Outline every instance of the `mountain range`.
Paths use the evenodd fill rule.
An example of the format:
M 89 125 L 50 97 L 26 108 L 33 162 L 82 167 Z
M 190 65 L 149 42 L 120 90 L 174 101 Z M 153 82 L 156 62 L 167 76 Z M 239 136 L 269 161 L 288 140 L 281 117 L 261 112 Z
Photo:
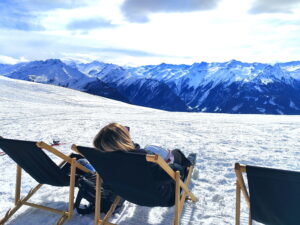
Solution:
M 80 63 L 73 61 L 64 61 L 57 59 L 50 59 L 43 61 L 34 61 L 12 65 L 0 64 L 0 74 L 10 78 L 50 84 L 66 87 L 117 100 L 137 105 L 172 111 L 210 112 L 229 113 L 272 114 L 300 114 L 300 61 L 278 63 L 273 65 L 260 63 L 246 63 L 234 60 L 222 63 L 211 63 L 203 62 L 190 65 L 178 65 L 170 64 L 150 65 L 135 67 L 126 67 L 95 61 L 88 63 Z

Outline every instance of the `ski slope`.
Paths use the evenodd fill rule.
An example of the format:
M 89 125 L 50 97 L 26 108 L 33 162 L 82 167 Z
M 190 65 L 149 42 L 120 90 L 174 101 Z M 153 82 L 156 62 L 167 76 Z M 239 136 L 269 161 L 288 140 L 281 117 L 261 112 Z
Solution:
M 10 79 L 0 76 L 0 135 L 7 138 L 49 142 L 54 137 L 58 137 L 66 144 L 57 148 L 68 154 L 72 143 L 90 146 L 95 135 L 105 124 L 115 121 L 130 127 L 133 140 L 143 146 L 150 144 L 157 144 L 167 148 L 180 148 L 187 154 L 193 152 L 198 154 L 197 164 L 190 188 L 200 200 L 195 204 L 185 204 L 181 219 L 181 224 L 201 225 L 211 225 L 234 224 L 235 208 L 235 177 L 233 166 L 235 162 L 254 165 L 280 168 L 300 171 L 300 143 L 298 138 L 300 131 L 300 116 L 242 115 L 168 112 L 135 106 L 60 87 Z M 126 201 L 124 210 L 112 217 L 111 222 L 123 225 L 157 224 L 166 225 L 171 224 L 174 208 L 152 208 L 137 206 Z M 15 181 L 15 163 L 7 156 L 0 156 L 0 217 L 3 217 L 6 211 L 13 206 Z M 54 224 L 59 216 L 48 212 L 23 206 L 7 224 L 12 225 Z M 67 208 L 68 188 L 57 188 L 45 185 L 36 194 L 31 201 L 62 209 Z M 75 212 L 73 218 L 64 224 L 83 225 L 93 224 L 93 215 L 81 216 Z M 25 195 L 36 182 L 23 172 L 23 184 L 21 193 Z M 247 224 L 248 215 L 244 200 L 242 200 L 242 224 Z

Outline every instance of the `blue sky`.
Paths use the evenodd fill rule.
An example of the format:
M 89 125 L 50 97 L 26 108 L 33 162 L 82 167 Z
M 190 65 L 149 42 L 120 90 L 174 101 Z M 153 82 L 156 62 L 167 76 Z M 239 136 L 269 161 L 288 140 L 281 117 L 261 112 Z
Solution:
M 10 63 L 51 58 L 74 59 L 86 62 L 96 60 L 124 65 L 138 65 L 166 63 L 187 64 L 204 61 L 211 62 L 221 62 L 233 59 L 248 62 L 263 62 L 272 63 L 296 60 L 300 60 L 300 0 L 155 0 L 30 0 L 0 0 L 0 63 Z

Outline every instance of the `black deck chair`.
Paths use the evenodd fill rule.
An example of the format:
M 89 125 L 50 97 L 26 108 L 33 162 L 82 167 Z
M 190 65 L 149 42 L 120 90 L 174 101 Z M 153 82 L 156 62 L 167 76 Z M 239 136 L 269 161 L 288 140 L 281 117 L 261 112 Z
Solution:
M 63 224 L 65 220 L 71 218 L 73 210 L 75 179 L 76 167 L 85 172 L 90 172 L 86 168 L 76 162 L 76 159 L 65 155 L 51 146 L 43 142 L 34 142 L 18 140 L 15 140 L 0 138 L 0 148 L 12 159 L 17 163 L 16 185 L 15 196 L 15 207 L 9 210 L 6 214 L 3 219 L 0 219 L 0 225 L 4 224 L 22 205 L 25 205 L 49 211 L 55 213 L 60 214 L 61 216 L 56 224 Z M 31 197 L 43 184 L 62 187 L 65 186 L 70 186 L 69 197 L 69 206 L 68 210 L 64 211 L 28 202 Z M 24 197 L 22 199 L 20 195 L 21 189 L 21 179 L 22 169 L 23 169 L 40 184 L 30 190 L 28 194 Z M 62 163 L 58 165 L 55 164 L 42 149 L 46 150 L 63 159 Z M 69 173 L 67 173 L 62 168 L 62 166 L 67 163 L 71 163 Z
M 240 225 L 240 192 L 242 192 L 250 209 L 249 216 L 249 224 L 252 224 L 252 219 L 263 224 L 274 225 L 296 225 L 300 224 L 300 172 L 275 169 L 251 166 L 246 165 L 246 166 L 235 163 L 235 170 L 237 178 L 236 188 L 236 224 Z M 242 175 L 242 172 L 247 173 L 249 195 Z
M 187 195 L 194 202 L 199 201 L 188 188 L 189 183 L 191 179 L 193 169 L 192 165 L 188 170 L 188 175 L 185 183 L 181 180 L 179 171 L 173 171 L 167 163 L 162 158 L 157 155 L 140 154 L 136 153 L 120 151 L 110 152 L 105 152 L 97 150 L 93 148 L 82 147 L 73 145 L 72 149 L 78 153 L 82 154 L 93 166 L 97 172 L 96 200 L 95 219 L 95 224 L 113 224 L 108 222 L 109 218 L 114 211 L 116 206 L 121 198 L 138 205 L 153 207 L 158 206 L 164 206 L 168 207 L 175 204 L 175 213 L 174 224 L 179 225 L 180 217 Z M 170 181 L 174 183 L 174 201 L 164 202 L 162 194 L 157 187 L 157 182 L 152 175 L 153 170 L 158 169 L 166 176 L 170 175 Z M 102 220 L 100 218 L 100 205 L 101 193 L 100 191 L 102 180 L 117 196 L 111 208 Z

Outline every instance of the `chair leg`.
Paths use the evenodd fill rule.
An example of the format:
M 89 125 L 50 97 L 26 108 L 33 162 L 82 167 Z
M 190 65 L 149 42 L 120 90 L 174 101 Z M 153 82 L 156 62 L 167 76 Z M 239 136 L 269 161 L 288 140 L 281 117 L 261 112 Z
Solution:
M 20 200 L 21 184 L 22 168 L 18 165 L 17 164 L 16 178 L 16 182 L 15 197 L 15 204 L 16 206 L 19 200 Z
M 70 219 L 72 217 L 74 208 L 74 195 L 75 181 L 76 167 L 75 162 L 76 164 L 76 159 L 74 158 L 72 158 L 71 165 L 70 179 L 69 196 L 69 204 L 68 215 L 68 219 Z
M 16 213 L 16 211 L 28 201 L 37 190 L 39 190 L 39 189 L 42 185 L 43 184 L 39 184 L 34 188 L 29 191 L 29 192 L 24 198 L 20 199 L 19 199 L 14 208 L 8 210 L 5 216 L 0 220 L 0 224 L 2 225 L 3 224 L 8 220 L 9 220 L 10 217 Z
M 241 196 L 241 188 L 237 180 L 236 182 L 236 218 L 235 223 L 236 225 L 240 225 L 240 204 L 241 198 L 240 200 Z
M 179 184 L 180 180 L 180 173 L 181 172 L 177 171 L 175 173 L 175 183 L 176 181 L 175 186 L 175 210 L 174 225 L 179 225 L 180 217 L 180 182 Z
M 98 224 L 100 220 L 100 214 L 101 206 L 100 208 L 101 202 L 101 186 L 102 184 L 101 179 L 99 174 L 97 172 L 96 177 L 96 191 L 95 208 L 95 225 L 99 225 Z
M 193 168 L 192 166 L 188 168 L 188 175 L 186 179 L 185 184 L 187 187 L 190 184 L 192 172 L 193 172 Z M 181 197 L 180 206 L 180 216 L 186 199 L 187 198 L 187 194 L 184 190 L 183 193 Z
M 65 214 L 61 216 L 59 220 L 57 221 L 56 225 L 61 225 L 68 219 L 69 215 L 70 214 L 66 212 Z
M 115 210 L 115 209 L 120 201 L 121 199 L 121 197 L 119 196 L 117 196 L 114 201 L 109 210 L 106 214 L 104 218 L 101 222 L 101 225 L 103 225 L 107 224 L 107 222 L 110 217 Z
M 249 219 L 248 224 L 251 225 L 252 225 L 252 220 L 250 208 L 251 206 L 250 201 L 250 197 L 247 190 L 242 174 L 244 172 L 246 172 L 246 166 L 240 165 L 239 163 L 235 163 L 235 171 L 237 180 L 236 181 L 236 225 L 239 225 L 240 223 L 240 201 L 241 191 L 245 199 L 247 205 L 249 209 Z
M 249 218 L 248 223 L 250 225 L 252 225 L 252 222 L 251 211 L 249 207 L 249 216 L 248 220 Z

